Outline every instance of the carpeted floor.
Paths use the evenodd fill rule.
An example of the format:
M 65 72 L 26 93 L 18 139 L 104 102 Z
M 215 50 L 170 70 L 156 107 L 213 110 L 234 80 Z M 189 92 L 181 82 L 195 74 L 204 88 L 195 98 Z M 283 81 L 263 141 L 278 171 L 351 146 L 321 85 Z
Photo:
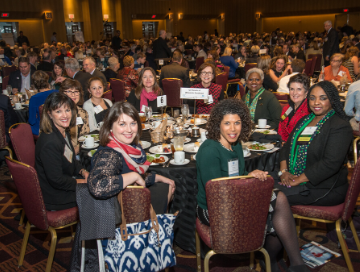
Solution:
M 49 248 L 50 233 L 34 228 L 31 233 L 23 265 L 20 269 L 17 265 L 24 230 L 23 226 L 18 225 L 19 222 L 14 220 L 14 216 L 18 214 L 21 208 L 21 204 L 16 192 L 16 187 L 12 181 L 7 167 L 0 168 L 0 271 L 27 271 L 25 272 L 45 271 L 46 262 Z M 250 271 L 249 264 L 249 254 L 241 255 L 216 255 L 211 258 L 210 265 L 211 272 L 235 272 Z M 302 225 L 302 230 L 299 240 L 300 246 L 311 241 L 315 241 L 334 251 L 342 253 L 335 243 L 330 240 L 326 237 L 326 227 L 322 224 L 314 226 L 309 222 L 304 221 Z M 72 242 L 71 237 L 71 228 L 58 231 L 58 241 L 52 271 L 66 271 L 70 259 Z M 194 254 L 184 251 L 180 248 L 175 246 L 175 250 L 177 257 L 177 265 L 169 270 L 175 272 L 196 271 L 196 260 Z M 312 270 L 324 272 L 326 271 L 337 272 L 348 271 L 346 264 L 342 256 L 324 265 Z M 350 253 L 355 271 L 360 271 L 360 253 Z M 257 267 L 257 271 L 261 270 Z

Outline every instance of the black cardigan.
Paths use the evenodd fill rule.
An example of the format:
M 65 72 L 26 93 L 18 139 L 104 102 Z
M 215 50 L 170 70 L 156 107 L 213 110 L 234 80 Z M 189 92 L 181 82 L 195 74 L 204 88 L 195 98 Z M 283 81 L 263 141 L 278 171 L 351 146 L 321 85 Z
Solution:
M 35 168 L 38 174 L 40 185 L 43 195 L 45 206 L 47 210 L 60 210 L 70 208 L 75 206 L 76 200 L 75 189 L 76 191 L 76 179 L 72 177 L 78 175 L 82 167 L 75 157 L 75 152 L 71 142 L 71 138 L 68 132 L 66 132 L 69 140 L 70 148 L 73 152 L 72 160 L 71 164 L 64 155 L 65 145 L 67 145 L 65 139 L 57 128 L 53 124 L 52 128 L 53 132 L 48 134 L 42 133 L 37 141 L 35 151 Z
M 140 106 L 140 99 L 137 99 L 136 95 L 135 97 L 135 90 L 132 90 L 130 93 L 128 99 L 127 97 L 127 102 L 128 102 L 134 106 L 139 113 L 141 111 Z M 160 110 L 157 106 L 157 99 L 156 99 L 152 101 L 148 101 L 148 106 L 152 108 L 152 112 L 160 112 Z
M 306 168 L 304 173 L 309 180 L 306 184 L 307 187 L 311 189 L 330 189 L 337 179 L 337 182 L 334 188 L 341 186 L 348 182 L 347 178 L 348 172 L 347 167 L 343 165 L 347 162 L 347 153 L 353 138 L 352 129 L 348 121 L 341 118 L 335 113 L 322 127 L 319 134 L 315 136 L 308 148 L 307 155 Z M 289 165 L 289 156 L 292 137 L 295 130 L 295 128 L 280 151 L 280 161 L 286 160 L 288 167 Z M 305 117 L 298 122 L 297 127 L 301 124 Z

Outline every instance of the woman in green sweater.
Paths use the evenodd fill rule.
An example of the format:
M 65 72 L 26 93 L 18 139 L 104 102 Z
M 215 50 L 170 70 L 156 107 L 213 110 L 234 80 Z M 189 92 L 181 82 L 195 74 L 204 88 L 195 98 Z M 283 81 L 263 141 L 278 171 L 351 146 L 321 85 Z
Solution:
M 247 173 L 244 160 L 241 140 L 245 141 L 250 134 L 251 130 L 251 122 L 250 113 L 244 102 L 234 99 L 228 99 L 221 101 L 215 105 L 211 112 L 210 118 L 207 127 L 208 132 L 207 139 L 201 146 L 197 154 L 197 174 L 198 190 L 197 199 L 198 205 L 196 210 L 197 216 L 202 224 L 210 226 L 206 197 L 205 186 L 208 181 L 217 178 L 233 176 L 250 175 L 261 180 L 265 180 L 268 173 L 258 170 Z M 267 236 L 264 246 L 270 255 L 272 271 L 280 271 L 277 262 L 277 256 L 284 246 L 289 256 L 291 265 L 288 271 L 310 271 L 304 264 L 300 255 L 294 220 L 286 197 L 283 193 L 276 190 L 273 194 L 269 209 L 269 213 L 267 225 Z M 234 166 L 229 169 L 229 161 Z

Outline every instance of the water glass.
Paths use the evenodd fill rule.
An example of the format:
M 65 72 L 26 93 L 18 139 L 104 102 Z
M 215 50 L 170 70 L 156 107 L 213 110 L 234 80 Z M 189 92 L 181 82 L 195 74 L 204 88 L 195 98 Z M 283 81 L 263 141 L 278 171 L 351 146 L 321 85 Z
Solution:
M 175 136 L 174 139 L 174 147 L 176 151 L 183 151 L 184 143 L 184 138 L 186 137 L 182 136 Z
M 177 108 L 175 111 L 174 109 L 174 116 L 172 117 L 177 118 L 178 118 L 180 114 L 180 112 Z
M 187 104 L 183 104 L 181 110 L 182 114 L 184 118 L 187 118 L 189 114 L 189 106 Z
M 11 93 L 12 95 L 12 86 L 11 85 L 7 85 L 7 87 L 6 88 L 10 96 Z

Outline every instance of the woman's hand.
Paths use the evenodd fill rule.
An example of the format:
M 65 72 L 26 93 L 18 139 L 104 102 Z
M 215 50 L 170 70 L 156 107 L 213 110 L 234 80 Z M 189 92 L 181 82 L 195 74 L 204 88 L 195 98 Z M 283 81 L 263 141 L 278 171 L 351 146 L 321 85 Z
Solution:
M 267 174 L 269 173 L 265 171 L 255 170 L 251 172 L 248 175 L 252 176 L 261 180 L 261 181 L 265 181 L 267 178 Z
M 57 77 L 55 81 L 55 83 L 59 83 L 64 81 L 66 78 L 61 76 L 59 77 Z
M 287 187 L 296 186 L 295 184 L 294 186 L 294 181 L 296 177 L 297 176 L 295 176 L 288 172 L 284 172 L 280 177 L 281 182 L 278 184 L 283 185 Z
M 176 188 L 174 180 L 172 180 L 163 176 L 160 175 L 156 175 L 155 180 L 155 182 L 162 182 L 168 184 L 171 188 L 172 194 L 174 193 Z
M 123 188 L 127 188 L 126 187 L 135 183 L 140 186 L 146 187 L 145 181 L 143 179 L 137 172 L 128 172 L 130 173 L 122 174 L 123 180 Z

